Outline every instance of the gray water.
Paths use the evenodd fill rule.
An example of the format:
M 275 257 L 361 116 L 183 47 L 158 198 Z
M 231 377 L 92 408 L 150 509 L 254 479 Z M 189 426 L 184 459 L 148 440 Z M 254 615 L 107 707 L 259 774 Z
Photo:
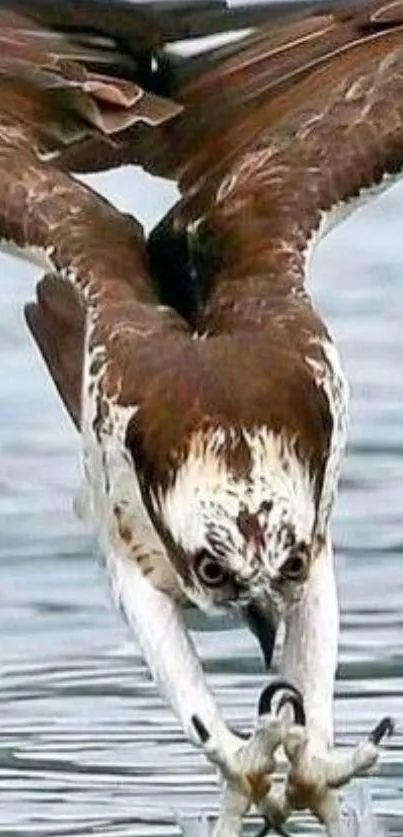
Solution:
M 22 304 L 32 296 L 37 270 L 5 257 L 1 259 L 0 362 L 0 834 L 9 837 L 76 835 L 131 837 L 176 834 L 175 815 L 214 810 L 218 802 L 215 779 L 203 760 L 184 740 L 176 722 L 151 683 L 135 642 L 111 606 L 106 580 L 93 554 L 92 544 L 73 515 L 72 498 L 80 479 L 77 439 L 23 323 Z M 351 440 L 335 520 L 342 619 L 339 673 L 336 706 L 337 739 L 342 744 L 357 742 L 384 713 L 396 716 L 398 727 L 375 775 L 365 782 L 385 834 L 403 834 L 403 648 L 403 240 L 402 236 L 403 188 L 397 188 L 334 232 L 319 250 L 314 262 L 314 293 L 339 340 L 353 389 Z M 195 636 L 211 680 L 230 722 L 247 729 L 254 715 L 257 697 L 264 679 L 256 646 L 240 625 L 197 618 Z M 138 206 L 148 223 L 173 195 L 121 173 L 97 180 L 126 210 Z M 295 833 L 320 833 L 313 823 L 303 818 L 296 820 Z

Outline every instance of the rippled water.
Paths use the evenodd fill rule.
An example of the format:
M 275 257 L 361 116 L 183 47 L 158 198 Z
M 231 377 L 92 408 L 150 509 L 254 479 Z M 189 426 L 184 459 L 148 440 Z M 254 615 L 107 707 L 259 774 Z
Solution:
M 214 810 L 218 800 L 214 778 L 201 757 L 184 741 L 181 732 L 150 681 L 135 644 L 111 606 L 106 581 L 93 556 L 92 546 L 72 514 L 72 497 L 79 478 L 77 440 L 24 327 L 21 311 L 23 302 L 32 296 L 34 271 L 10 259 L 1 259 L 0 361 L 0 834 L 9 837 L 73 835 L 101 835 L 129 837 L 176 834 L 175 815 Z M 399 726 L 376 775 L 365 783 L 373 796 L 373 805 L 387 834 L 403 834 L 403 753 L 402 749 L 403 635 L 403 245 L 401 231 L 403 191 L 400 187 L 336 231 L 320 249 L 314 263 L 314 291 L 338 336 L 352 383 L 353 407 L 351 442 L 335 521 L 342 614 L 340 662 L 336 707 L 338 741 L 354 743 L 383 714 L 395 715 Z M 195 625 L 196 638 L 211 678 L 230 722 L 248 728 L 263 679 L 256 646 L 240 625 L 197 618 Z M 145 217 L 151 218 L 156 193 L 123 174 L 102 178 L 103 187 L 125 207 L 133 209 L 137 195 Z M 311 823 L 300 818 L 295 824 L 295 832 L 319 833 Z M 157 206 L 170 197 L 158 194 Z

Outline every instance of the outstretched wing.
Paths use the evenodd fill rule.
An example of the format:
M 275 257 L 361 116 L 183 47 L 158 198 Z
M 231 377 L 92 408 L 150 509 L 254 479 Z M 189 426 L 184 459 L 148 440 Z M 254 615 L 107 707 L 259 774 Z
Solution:
M 386 174 L 399 174 L 402 162 L 402 98 L 401 94 L 403 3 L 371 2 L 359 11 L 316 16 L 261 32 L 252 37 L 252 44 L 193 81 L 183 92 L 184 111 L 178 119 L 162 131 L 163 136 L 174 137 L 172 153 L 180 156 L 173 166 L 184 198 L 153 234 L 149 251 L 158 264 L 158 251 L 174 242 L 188 241 L 188 258 L 206 281 L 211 273 L 217 288 L 217 268 L 225 265 L 231 271 L 245 272 L 246 263 L 266 264 L 271 277 L 274 263 L 284 274 L 294 261 L 294 274 L 304 279 L 304 262 L 300 260 L 298 270 L 295 261 L 299 250 L 303 254 L 321 217 L 340 204 L 345 204 L 367 188 L 374 189 L 381 180 L 387 186 Z
M 162 342 L 169 357 L 171 337 L 174 346 L 178 334 L 186 335 L 186 327 L 175 313 L 161 309 L 150 279 L 142 228 L 136 220 L 121 213 L 105 200 L 50 163 L 40 159 L 36 146 L 42 127 L 45 135 L 50 123 L 39 119 L 36 109 L 41 99 L 33 95 L 30 75 L 40 91 L 44 61 L 42 56 L 38 75 L 33 74 L 40 54 L 35 50 L 30 54 L 31 44 L 17 39 L 14 19 L 7 55 L 3 55 L 4 73 L 0 114 L 0 237 L 19 246 L 39 248 L 53 273 L 39 282 L 37 303 L 27 307 L 27 319 L 62 396 L 76 424 L 80 424 L 84 339 L 92 320 L 92 349 L 99 344 L 108 358 L 104 386 L 110 389 L 126 374 L 128 342 L 137 358 L 130 372 L 130 398 L 140 405 L 153 356 L 152 347 Z M 136 351 L 136 341 L 143 345 L 149 336 L 150 351 Z M 7 29 L 3 27 L 1 37 L 7 40 Z M 23 48 L 23 59 L 18 53 Z
M 95 306 L 104 333 L 114 329 L 114 352 L 117 357 L 116 320 L 118 310 L 122 328 L 121 347 L 127 344 L 128 324 L 133 317 L 133 331 L 161 330 L 161 344 L 167 353 L 167 330 L 177 333 L 186 327 L 173 314 L 156 312 L 156 297 L 148 270 L 141 228 L 62 171 L 72 165 L 77 168 L 98 168 L 124 160 L 136 160 L 146 156 L 152 170 L 173 171 L 172 150 L 185 154 L 180 132 L 194 142 L 194 123 L 205 111 L 193 99 L 191 79 L 222 65 L 224 78 L 229 84 L 232 74 L 231 54 L 235 57 L 236 79 L 241 79 L 246 52 L 237 60 L 238 47 L 217 47 L 201 58 L 181 60 L 169 52 L 171 42 L 266 21 L 279 9 L 268 5 L 230 10 L 221 2 L 170 5 L 168 10 L 158 5 L 71 3 L 65 0 L 56 5 L 45 1 L 26 4 L 9 0 L 0 5 L 0 76 L 1 90 L 0 127 L 0 229 L 3 238 L 22 246 L 41 247 L 53 272 L 39 283 L 37 302 L 26 306 L 27 320 L 64 401 L 77 426 L 80 422 L 83 357 L 88 310 Z M 139 403 L 137 380 L 147 380 L 148 360 L 138 358 L 129 375 L 124 397 Z M 163 293 L 189 316 L 191 305 L 178 298 L 178 287 L 185 297 L 192 298 L 190 281 L 182 289 L 176 276 L 170 291 L 164 281 Z M 189 106 L 178 133 L 160 130 L 165 123 L 175 124 L 187 98 Z M 285 36 L 290 40 L 302 34 L 300 22 Z M 159 356 L 154 342 L 148 339 L 149 355 Z M 215 86 L 207 76 L 206 86 L 214 93 Z M 59 280 L 61 276 L 73 278 L 73 284 Z M 282 44 L 281 37 L 273 41 L 273 49 Z M 19 16 L 24 10 L 30 13 L 30 19 Z M 245 96 L 240 83 L 240 97 Z
M 1 4 L 0 62 L 3 88 L 16 103 L 21 85 L 30 93 L 30 106 L 24 104 L 31 121 L 42 124 L 42 132 L 38 132 L 38 150 L 46 157 L 59 158 L 59 165 L 78 171 L 93 171 L 128 162 L 147 160 L 151 166 L 154 154 L 147 149 L 153 138 L 153 130 L 171 119 L 183 109 L 177 99 L 186 80 L 196 75 L 212 61 L 217 61 L 230 47 L 211 49 L 200 58 L 176 53 L 178 44 L 182 47 L 206 35 L 238 31 L 276 17 L 280 14 L 279 4 L 270 2 L 230 8 L 224 0 L 194 0 L 190 3 L 176 2 L 133 3 L 122 0 L 87 0 L 83 3 L 67 0 L 55 4 L 47 1 L 4 0 Z M 282 16 L 295 15 L 300 9 L 306 13 L 312 4 L 303 0 L 280 12 Z
M 219 100 L 223 93 L 217 82 L 210 87 L 211 74 L 202 77 L 190 87 L 199 102 L 213 96 L 211 112 L 220 114 L 198 148 L 189 144 L 179 170 L 183 199 L 155 231 L 148 247 L 158 266 L 159 251 L 181 243 L 188 274 L 196 274 L 204 295 L 197 315 L 198 327 L 213 341 L 231 335 L 234 361 L 252 422 L 257 417 L 299 441 L 301 455 L 310 463 L 316 486 L 319 520 L 326 522 L 332 504 L 346 431 L 346 398 L 344 382 L 329 338 L 309 303 L 306 286 L 310 256 L 315 241 L 359 203 L 394 182 L 403 170 L 403 2 L 374 2 L 355 14 L 303 21 L 302 47 L 294 37 L 288 47 L 288 37 L 298 24 L 285 25 L 281 33 L 282 46 L 267 55 L 267 77 L 251 107 L 247 95 L 237 118 L 230 108 L 221 122 Z M 248 382 L 253 374 L 265 386 L 261 416 L 256 407 L 259 397 Z M 297 62 L 277 76 L 277 64 L 289 50 Z M 242 344 L 242 336 L 248 335 L 253 351 L 254 367 L 247 364 L 250 347 L 235 349 Z M 258 59 L 262 72 L 266 61 L 260 53 Z M 256 52 L 252 46 L 251 61 L 256 64 Z
M 330 362 L 323 349 L 327 334 L 309 304 L 304 286 L 310 243 L 332 211 L 400 170 L 403 157 L 402 127 L 403 3 L 377 1 L 282 21 L 273 28 L 261 22 L 242 42 L 211 50 L 207 55 L 176 65 L 166 39 L 184 36 L 186 12 L 163 13 L 152 7 L 151 17 L 132 4 L 129 46 L 114 42 L 114 57 L 94 35 L 77 49 L 79 24 L 56 45 L 43 29 L 16 27 L 23 45 L 15 47 L 11 35 L 3 39 L 3 82 L 6 93 L 2 102 L 0 223 L 4 237 L 46 248 L 55 269 L 71 278 L 88 327 L 88 312 L 95 312 L 94 339 L 107 348 L 109 376 L 105 386 L 118 389 L 121 403 L 145 404 L 143 430 L 155 455 L 164 428 L 161 458 L 174 449 L 190 424 L 215 415 L 223 422 L 253 426 L 264 423 L 298 437 L 305 454 L 320 472 L 328 458 L 334 408 L 323 385 Z M 102 160 L 140 160 L 151 170 L 177 177 L 184 198 L 145 244 L 138 226 L 56 167 L 85 164 L 86 152 L 112 149 Z M 67 300 L 56 303 L 57 285 L 49 278 L 42 284 L 37 308 L 28 310 L 28 318 L 61 390 L 63 374 L 49 358 L 61 309 L 71 311 Z M 174 311 L 158 309 L 159 299 L 179 309 L 210 340 L 190 341 L 188 326 Z M 179 274 L 183 273 L 183 288 L 196 287 L 195 303 L 178 300 Z M 212 26 L 207 7 L 187 25 L 192 35 L 203 32 L 204 11 Z M 68 404 L 76 417 L 79 411 L 71 392 L 78 375 L 69 370 Z M 151 116 L 138 118 L 145 101 L 159 113 L 151 130 Z M 30 5 L 41 19 L 49 19 L 50 6 L 45 2 Z M 63 125 L 73 140 L 52 142 Z M 131 113 L 129 126 L 116 119 L 122 110 Z M 98 74 L 106 50 L 108 74 Z M 107 115 L 90 120 L 101 104 Z M 86 131 L 83 143 L 73 132 Z M 62 2 L 56 14 L 70 8 Z

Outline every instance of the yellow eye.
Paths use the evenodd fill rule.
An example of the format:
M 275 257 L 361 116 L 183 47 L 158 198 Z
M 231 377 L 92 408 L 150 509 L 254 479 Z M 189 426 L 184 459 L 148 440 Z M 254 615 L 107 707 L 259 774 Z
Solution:
M 209 552 L 202 550 L 195 558 L 194 566 L 195 572 L 202 583 L 209 587 L 214 587 L 219 586 L 226 580 L 227 576 L 226 572 L 213 556 Z

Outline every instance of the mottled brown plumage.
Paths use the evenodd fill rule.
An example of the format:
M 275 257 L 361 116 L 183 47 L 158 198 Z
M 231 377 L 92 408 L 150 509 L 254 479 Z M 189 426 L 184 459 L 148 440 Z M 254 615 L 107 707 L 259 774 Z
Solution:
M 128 443 L 139 470 L 147 479 L 164 483 L 173 464 L 182 458 L 191 435 L 216 426 L 248 428 L 264 425 L 294 441 L 314 476 L 318 500 L 329 450 L 332 423 L 327 400 L 306 357 L 322 367 L 326 364 L 321 346 L 327 335 L 304 289 L 307 247 L 325 212 L 399 170 L 403 161 L 403 4 L 375 2 L 282 21 L 273 29 L 259 9 L 259 26 L 239 45 L 212 50 L 205 58 L 176 66 L 161 58 L 166 37 L 183 36 L 184 17 L 172 15 L 167 33 L 167 17 L 130 6 L 131 50 L 118 38 L 107 47 L 91 37 L 80 48 L 77 35 L 84 20 L 66 4 L 31 4 L 36 23 L 30 26 L 8 9 L 19 4 L 3 3 L 0 43 L 0 232 L 5 239 L 47 248 L 56 271 L 75 278 L 76 292 L 66 291 L 62 282 L 47 280 L 39 287 L 38 304 L 28 309 L 28 321 L 70 413 L 79 424 L 84 309 L 93 313 L 95 324 L 91 340 L 107 349 L 101 390 L 121 404 L 142 406 L 129 428 Z M 174 301 L 175 289 L 164 286 L 164 275 L 150 276 L 146 244 L 139 225 L 62 171 L 69 166 L 83 168 L 91 157 L 91 169 L 103 147 L 107 160 L 142 161 L 151 171 L 177 177 L 183 198 L 164 225 L 163 242 L 168 252 L 180 236 L 185 240 L 186 263 L 174 265 L 198 282 L 200 301 L 187 317 L 158 306 L 159 296 Z M 228 458 L 242 463 L 242 435 L 229 446 Z M 41 29 L 42 22 L 68 29 L 62 39 Z M 59 316 L 64 307 L 77 310 L 77 318 Z M 157 47 L 159 65 L 154 78 L 151 61 Z M 194 341 L 191 332 L 194 327 L 208 339 Z M 110 26 L 106 8 L 98 30 Z M 151 242 L 151 257 L 159 245 L 158 233 Z M 195 17 L 191 33 L 204 30 Z
M 59 393 L 75 425 L 79 430 L 81 409 L 80 398 L 82 387 L 85 330 L 85 312 L 77 297 L 73 287 L 67 282 L 61 283 L 59 276 L 50 274 L 44 277 L 37 285 L 37 302 L 28 303 L 25 307 L 25 314 L 28 325 L 35 339 Z

